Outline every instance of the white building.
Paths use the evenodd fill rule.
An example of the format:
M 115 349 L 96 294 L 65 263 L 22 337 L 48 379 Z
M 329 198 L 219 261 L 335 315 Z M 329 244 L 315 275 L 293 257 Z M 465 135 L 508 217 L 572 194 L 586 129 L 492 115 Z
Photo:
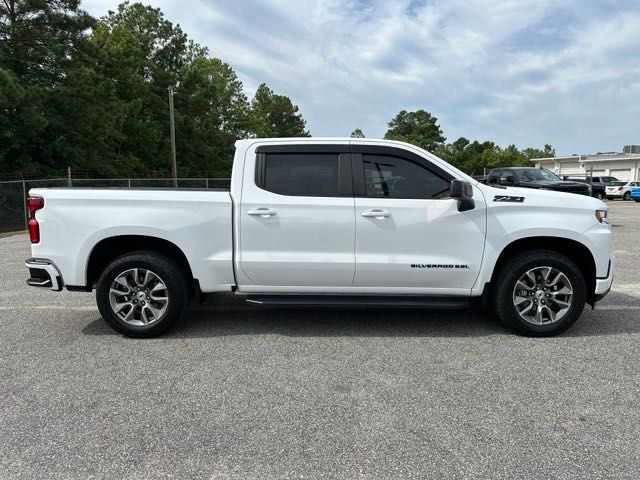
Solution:
M 622 180 L 627 180 L 636 181 L 640 180 L 640 145 L 630 145 L 623 148 L 623 153 L 611 152 L 600 153 L 588 155 L 577 155 L 556 157 L 536 158 L 531 160 L 538 167 L 543 167 L 553 171 L 560 176 L 570 175 L 591 176 L 612 176 Z

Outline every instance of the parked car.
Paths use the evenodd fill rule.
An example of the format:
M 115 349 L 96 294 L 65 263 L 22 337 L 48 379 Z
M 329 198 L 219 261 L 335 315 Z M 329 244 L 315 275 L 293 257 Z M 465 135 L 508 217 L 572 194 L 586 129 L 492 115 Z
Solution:
M 631 190 L 630 198 L 636 201 L 636 202 L 640 202 L 640 187 L 636 187 Z
M 610 200 L 616 199 L 629 200 L 631 199 L 631 190 L 635 187 L 640 186 L 640 182 L 628 181 L 615 181 L 605 188 L 606 198 Z
M 511 186 L 558 191 L 586 195 L 591 195 L 591 188 L 583 182 L 571 181 L 562 180 L 559 176 L 549 170 L 543 168 L 527 167 L 503 167 L 490 170 L 487 179 L 487 185 L 492 185 Z
M 250 139 L 237 141 L 230 191 L 141 189 L 31 189 L 28 201 L 28 224 L 33 258 L 26 260 L 30 285 L 56 290 L 95 291 L 99 312 L 112 328 L 131 337 L 157 336 L 181 318 L 191 298 L 209 294 L 234 293 L 257 305 L 360 305 L 451 308 L 483 304 L 517 332 L 538 336 L 557 334 L 575 324 L 586 302 L 593 306 L 611 287 L 614 269 L 606 205 L 601 201 L 560 192 L 483 185 L 432 154 L 408 144 L 382 139 Z
M 592 196 L 599 199 L 604 199 L 606 195 L 605 190 L 607 185 L 611 184 L 611 182 L 618 181 L 617 177 L 607 176 L 598 176 L 582 178 L 575 178 L 570 176 L 568 177 L 562 177 L 566 180 L 575 181 L 585 183 L 591 186 L 592 192 Z

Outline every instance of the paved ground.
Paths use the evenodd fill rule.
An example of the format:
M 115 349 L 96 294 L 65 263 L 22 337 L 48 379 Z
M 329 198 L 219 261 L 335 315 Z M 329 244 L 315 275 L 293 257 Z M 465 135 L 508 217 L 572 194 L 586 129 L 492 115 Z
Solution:
M 22 260 L 29 255 L 26 235 L 0 238 L 0 478 L 224 478 L 247 479 L 292 478 L 459 478 L 487 479 L 540 478 L 640 478 L 640 279 L 640 204 L 610 202 L 619 269 L 613 292 L 593 311 L 586 311 L 575 329 L 560 337 L 544 339 L 519 338 L 504 330 L 496 321 L 473 312 L 294 310 L 263 310 L 228 300 L 193 311 L 180 329 L 161 339 L 131 340 L 113 333 L 100 319 L 90 294 L 55 293 L 26 288 Z

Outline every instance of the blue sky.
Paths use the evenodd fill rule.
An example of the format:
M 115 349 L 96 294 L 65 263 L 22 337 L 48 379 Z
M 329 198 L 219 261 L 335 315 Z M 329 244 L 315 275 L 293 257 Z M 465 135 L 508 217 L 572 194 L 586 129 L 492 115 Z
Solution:
M 383 137 L 388 121 L 399 111 L 423 108 L 437 116 L 449 142 L 461 136 L 474 140 L 493 140 L 502 145 L 535 146 L 551 143 L 559 154 L 620 151 L 624 144 L 640 142 L 640 0 L 208 0 L 183 1 L 153 0 L 144 2 L 161 8 L 169 20 L 180 24 L 193 40 L 207 46 L 212 54 L 233 65 L 250 96 L 262 81 L 278 92 L 289 96 L 299 107 L 313 136 L 348 136 L 355 127 L 361 128 L 368 137 Z M 102 16 L 120 2 L 108 0 L 83 0 L 83 7 L 95 16 Z

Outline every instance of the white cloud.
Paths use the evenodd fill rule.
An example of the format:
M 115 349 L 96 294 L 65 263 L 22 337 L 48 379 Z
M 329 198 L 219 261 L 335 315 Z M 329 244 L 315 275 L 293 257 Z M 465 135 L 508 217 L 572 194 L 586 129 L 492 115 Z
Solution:
M 448 138 L 492 139 L 504 145 L 512 143 L 524 146 L 552 143 L 559 152 L 583 152 L 620 149 L 624 143 L 640 142 L 636 126 L 640 107 L 631 94 L 638 93 L 640 9 L 633 0 L 607 0 L 600 2 L 545 0 L 344 0 L 278 0 L 200 0 L 187 3 L 156 0 L 148 2 L 161 8 L 169 20 L 180 24 L 194 40 L 209 47 L 212 54 L 233 65 L 250 93 L 263 81 L 298 104 L 314 135 L 347 135 L 358 126 L 369 136 L 382 136 L 391 117 L 401 109 L 425 108 L 438 116 Z M 82 5 L 97 17 L 116 7 L 116 1 L 88 0 Z

